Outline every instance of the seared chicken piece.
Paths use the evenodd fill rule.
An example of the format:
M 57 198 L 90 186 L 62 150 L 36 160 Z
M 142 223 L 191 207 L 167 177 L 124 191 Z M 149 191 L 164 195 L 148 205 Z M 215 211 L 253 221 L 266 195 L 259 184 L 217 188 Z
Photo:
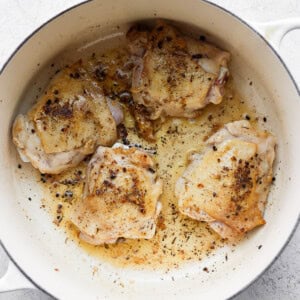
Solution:
M 105 98 L 100 87 L 95 82 L 78 63 L 59 72 L 50 84 L 45 92 L 34 107 L 25 115 L 18 115 L 13 126 L 13 140 L 21 156 L 24 161 L 30 161 L 34 167 L 38 169 L 43 173 L 57 174 L 71 167 L 77 165 L 87 155 L 93 153 L 98 145 L 111 146 L 117 138 L 117 132 L 116 128 L 117 124 L 121 122 L 123 118 L 122 110 L 118 105 Z
M 181 117 L 193 118 L 199 115 L 202 108 L 211 103 L 218 104 L 222 101 L 223 87 L 229 74 L 227 64 L 230 58 L 230 54 L 206 42 L 187 37 L 178 32 L 175 28 L 168 25 L 163 22 L 159 22 L 149 34 L 147 31 L 140 31 L 134 28 L 129 31 L 127 35 L 130 50 L 136 61 L 136 65 L 133 71 L 132 86 L 131 90 L 135 103 L 145 106 L 149 114 L 149 119 L 154 120 L 164 116 Z
M 191 155 L 190 163 L 176 184 L 175 193 L 178 199 L 179 209 L 182 213 L 196 220 L 208 222 L 211 228 L 224 237 L 232 240 L 241 237 L 247 232 L 260 225 L 266 224 L 263 215 L 272 178 L 272 167 L 275 155 L 275 139 L 270 133 L 258 131 L 251 127 L 250 122 L 242 120 L 226 124 L 225 126 L 208 139 L 206 149 L 202 154 L 196 153 Z
M 156 178 L 155 169 L 155 163 L 149 154 L 135 148 L 128 148 L 122 145 L 117 145 L 112 148 L 103 147 L 99 147 L 89 163 L 84 194 L 82 200 L 76 203 L 71 219 L 80 231 L 80 238 L 88 243 L 97 245 L 107 243 L 115 243 L 119 237 L 134 239 L 142 238 L 145 239 L 150 239 L 154 236 L 156 227 L 156 221 L 161 209 L 161 204 L 159 198 L 162 192 L 162 182 Z

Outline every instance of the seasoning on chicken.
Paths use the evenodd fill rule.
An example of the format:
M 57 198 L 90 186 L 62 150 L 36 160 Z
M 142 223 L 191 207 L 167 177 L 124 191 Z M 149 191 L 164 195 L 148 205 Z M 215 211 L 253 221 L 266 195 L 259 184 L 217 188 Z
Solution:
M 146 107 L 150 120 L 155 120 L 165 116 L 193 118 L 199 115 L 204 107 L 210 103 L 218 104 L 222 101 L 223 89 L 229 74 L 227 65 L 231 55 L 204 41 L 193 39 L 183 35 L 173 27 L 163 22 L 158 22 L 152 31 L 148 32 L 139 28 L 133 28 L 128 32 L 127 36 L 129 43 L 129 48 L 135 60 L 135 67 L 133 71 L 132 86 L 131 90 L 135 103 Z
M 226 124 L 225 126 L 208 139 L 206 149 L 202 154 L 196 153 L 191 155 L 190 163 L 176 184 L 175 193 L 178 200 L 180 212 L 196 220 L 208 222 L 211 228 L 225 238 L 233 240 L 243 236 L 247 232 L 258 226 L 265 224 L 263 215 L 267 197 L 272 179 L 272 167 L 275 155 L 275 138 L 268 132 L 255 130 L 248 121 L 244 120 Z
M 70 67 L 65 68 L 57 74 L 39 100 L 31 110 L 25 115 L 18 115 L 13 126 L 13 140 L 17 147 L 22 159 L 27 162 L 31 162 L 34 167 L 38 169 L 43 173 L 47 173 L 56 174 L 76 165 L 87 155 L 93 153 L 98 145 L 110 146 L 117 140 L 117 124 L 121 122 L 123 118 L 123 114 L 120 107 L 117 103 L 113 103 L 104 96 L 101 89 L 93 79 L 88 75 L 86 71 L 79 62 Z
M 159 198 L 162 192 L 162 183 L 157 177 L 155 168 L 155 163 L 149 154 L 135 148 L 128 148 L 124 145 L 116 144 L 113 148 L 99 147 L 89 163 L 84 194 L 82 200 L 76 203 L 71 219 L 80 231 L 80 238 L 88 243 L 97 245 L 107 243 L 114 243 L 120 238 L 141 239 L 150 239 L 154 236 L 156 228 L 156 221 L 161 209 L 161 204 Z

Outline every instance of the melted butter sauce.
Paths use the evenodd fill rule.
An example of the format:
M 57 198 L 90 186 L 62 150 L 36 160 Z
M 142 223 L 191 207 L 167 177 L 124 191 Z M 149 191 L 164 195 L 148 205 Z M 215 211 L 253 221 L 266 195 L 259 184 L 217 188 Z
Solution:
M 236 92 L 230 79 L 226 86 L 226 92 L 222 103 L 218 105 L 208 105 L 203 111 L 202 115 L 192 120 L 176 118 L 169 118 L 156 130 L 156 142 L 151 144 L 138 136 L 134 125 L 134 121 L 127 108 L 124 105 L 125 117 L 124 123 L 127 129 L 129 143 L 145 149 L 151 149 L 158 165 L 157 174 L 163 181 L 164 189 L 161 200 L 163 208 L 159 218 L 155 237 L 150 240 L 127 240 L 111 245 L 93 246 L 81 241 L 78 237 L 79 231 L 69 222 L 69 217 L 73 204 L 80 200 L 84 186 L 85 170 L 88 163 L 89 157 L 77 167 L 55 176 L 46 175 L 41 178 L 45 192 L 44 205 L 54 217 L 54 223 L 65 230 L 68 239 L 73 240 L 89 254 L 120 267 L 127 266 L 141 268 L 166 268 L 177 267 L 183 263 L 189 261 L 202 260 L 216 249 L 226 243 L 203 222 L 195 221 L 180 214 L 178 210 L 177 201 L 174 195 L 174 187 L 178 177 L 182 174 L 188 163 L 188 154 L 192 151 L 201 152 L 205 146 L 205 140 L 225 123 L 244 118 L 247 113 L 255 123 L 256 112 L 252 109 L 251 110 Z M 102 84 L 103 88 L 113 96 L 128 88 L 127 81 L 128 74 L 121 69 L 121 77 L 116 79 L 114 75 L 120 65 L 130 65 L 126 51 L 122 49 L 116 49 L 98 57 L 94 56 L 85 64 L 93 71 L 100 60 L 107 70 L 108 74 Z

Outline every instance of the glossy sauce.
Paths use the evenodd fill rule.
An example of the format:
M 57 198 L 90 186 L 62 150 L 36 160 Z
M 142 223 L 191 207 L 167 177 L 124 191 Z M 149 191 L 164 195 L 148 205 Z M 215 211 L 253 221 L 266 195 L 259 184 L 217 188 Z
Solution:
M 90 254 L 118 266 L 134 266 L 140 268 L 165 268 L 176 267 L 185 262 L 203 259 L 224 243 L 218 235 L 212 231 L 206 223 L 195 221 L 184 216 L 179 213 L 176 199 L 173 192 L 176 181 L 188 164 L 188 154 L 192 151 L 202 151 L 205 146 L 205 140 L 225 123 L 245 118 L 250 119 L 255 124 L 257 120 L 255 111 L 246 105 L 235 91 L 231 79 L 229 79 L 222 104 L 216 105 L 210 104 L 203 111 L 202 115 L 193 120 L 176 118 L 167 119 L 156 131 L 156 143 L 150 143 L 138 137 L 133 118 L 124 104 L 125 118 L 124 123 L 128 132 L 128 139 L 131 145 L 143 148 L 152 153 L 158 165 L 157 175 L 164 181 L 164 189 L 161 199 L 163 207 L 158 223 L 155 237 L 150 240 L 127 240 L 111 245 L 93 246 L 79 240 L 77 230 L 68 219 L 73 204 L 80 199 L 84 184 L 86 166 L 88 162 L 89 157 L 77 167 L 55 176 L 46 175 L 41 177 L 45 192 L 44 205 L 54 217 L 54 223 L 65 231 L 68 237 Z M 119 48 L 98 56 L 94 54 L 89 60 L 84 62 L 91 71 L 100 66 L 107 73 L 99 83 L 104 87 L 105 93 L 117 102 L 120 93 L 128 89 L 128 80 L 130 76 L 131 63 L 124 48 Z

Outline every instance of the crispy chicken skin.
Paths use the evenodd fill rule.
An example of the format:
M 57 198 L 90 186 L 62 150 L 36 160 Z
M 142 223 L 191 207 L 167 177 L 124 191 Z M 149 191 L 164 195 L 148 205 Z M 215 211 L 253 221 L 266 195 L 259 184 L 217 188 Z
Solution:
M 150 239 L 154 236 L 156 228 L 156 221 L 161 209 L 161 204 L 159 198 L 162 192 L 162 182 L 156 178 L 155 169 L 155 163 L 149 154 L 135 148 L 126 148 L 126 146 L 116 144 L 113 148 L 99 147 L 88 165 L 86 182 L 84 194 L 82 200 L 76 203 L 71 219 L 80 231 L 80 238 L 88 243 L 97 245 L 107 243 L 115 243 L 119 237 L 134 239 L 142 238 L 145 239 Z
M 161 21 L 156 24 L 152 31 L 148 32 L 139 28 L 132 28 L 127 35 L 130 50 L 135 59 L 135 67 L 133 71 L 132 87 L 131 91 L 135 102 L 146 107 L 149 114 L 149 119 L 154 120 L 166 116 L 194 118 L 200 114 L 202 108 L 211 103 L 218 104 L 222 101 L 223 87 L 229 74 L 227 64 L 230 58 L 229 53 L 221 50 L 214 46 L 206 42 L 190 38 L 183 35 L 173 27 Z
M 196 153 L 191 155 L 189 165 L 176 183 L 175 192 L 181 213 L 200 221 L 208 222 L 211 228 L 223 237 L 232 240 L 242 237 L 247 232 L 260 225 L 266 224 L 263 215 L 272 178 L 272 167 L 275 155 L 275 139 L 270 133 L 255 130 L 248 121 L 243 120 L 226 124 L 225 126 L 208 139 L 206 149 L 202 154 Z
M 101 89 L 91 77 L 87 73 L 80 63 L 76 63 L 70 67 L 66 67 L 53 78 L 46 90 L 34 107 L 25 115 L 18 115 L 13 126 L 13 140 L 20 154 L 24 161 L 30 161 L 34 167 L 38 169 L 43 173 L 57 174 L 65 170 L 70 167 L 77 165 L 87 155 L 93 153 L 97 145 L 111 146 L 117 138 L 117 132 L 116 127 L 118 123 L 122 121 L 123 117 L 122 111 L 118 105 L 110 102 L 103 94 Z

